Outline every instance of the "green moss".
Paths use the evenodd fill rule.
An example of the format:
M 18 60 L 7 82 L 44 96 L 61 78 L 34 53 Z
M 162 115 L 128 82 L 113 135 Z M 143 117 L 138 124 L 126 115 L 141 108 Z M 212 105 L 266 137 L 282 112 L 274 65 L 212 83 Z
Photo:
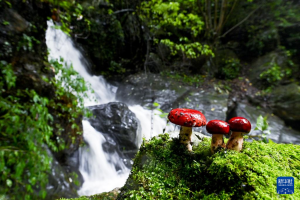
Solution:
M 300 199 L 300 193 L 298 192 L 300 188 L 300 145 L 282 144 L 256 142 L 245 142 L 243 150 L 239 153 L 234 151 L 222 151 L 212 155 L 210 153 L 210 139 L 204 139 L 199 145 L 193 148 L 194 153 L 188 153 L 181 147 L 176 139 L 170 140 L 166 134 L 147 142 L 144 141 L 136 157 L 131 174 L 126 184 L 121 190 L 120 199 Z M 276 182 L 278 176 L 292 176 L 295 180 L 295 194 L 277 195 Z
M 113 190 L 109 192 L 105 192 L 103 193 L 90 196 L 84 196 L 77 198 L 68 199 L 62 198 L 58 200 L 114 200 L 116 199 L 118 194 L 117 190 Z

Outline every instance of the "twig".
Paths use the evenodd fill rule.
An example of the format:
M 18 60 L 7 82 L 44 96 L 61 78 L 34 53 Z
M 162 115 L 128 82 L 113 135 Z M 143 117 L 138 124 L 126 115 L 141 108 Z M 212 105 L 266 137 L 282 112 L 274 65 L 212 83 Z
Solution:
M 248 19 L 252 14 L 258 10 L 261 6 L 260 6 L 254 10 L 250 13 L 248 13 L 250 14 L 241 21 L 226 32 L 221 36 L 220 35 L 220 39 L 222 37 L 224 37 L 230 32 L 240 25 Z
M 136 10 L 132 9 L 124 9 L 116 11 L 112 14 L 116 14 L 124 12 L 133 12 Z

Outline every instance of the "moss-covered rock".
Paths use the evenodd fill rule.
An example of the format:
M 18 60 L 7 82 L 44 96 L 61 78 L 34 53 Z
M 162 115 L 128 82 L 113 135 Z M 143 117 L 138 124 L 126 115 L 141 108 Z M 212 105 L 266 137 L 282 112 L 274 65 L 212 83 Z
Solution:
M 109 192 L 103 192 L 103 193 L 90 196 L 84 196 L 77 198 L 68 199 L 62 198 L 58 200 L 115 200 L 117 197 L 119 193 L 119 188 L 115 188 L 115 189 Z
M 210 149 L 210 138 L 204 138 L 202 143 L 193 147 L 194 153 L 189 153 L 179 146 L 178 140 L 175 139 L 171 140 L 166 134 L 148 141 L 144 141 L 135 159 L 131 174 L 117 199 L 296 199 L 300 198 L 300 193 L 298 192 L 300 188 L 300 145 L 267 143 L 257 141 L 251 142 L 244 142 L 243 150 L 239 153 L 235 151 L 221 151 L 211 156 Z M 277 194 L 276 181 L 279 176 L 290 176 L 295 178 L 295 193 L 282 195 Z

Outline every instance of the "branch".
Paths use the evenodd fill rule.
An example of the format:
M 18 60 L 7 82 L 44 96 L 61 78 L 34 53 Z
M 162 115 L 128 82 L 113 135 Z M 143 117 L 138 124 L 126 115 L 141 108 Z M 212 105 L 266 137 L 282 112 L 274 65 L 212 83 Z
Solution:
M 116 14 L 124 12 L 133 12 L 136 10 L 132 9 L 124 9 L 116 11 L 112 14 Z
M 212 25 L 211 10 L 211 0 L 208 0 L 207 5 L 208 20 L 209 24 L 209 28 L 212 29 Z
M 218 0 L 215 0 L 215 4 L 214 7 L 215 5 L 214 16 L 214 32 L 216 30 L 217 24 L 217 20 L 218 6 Z
M 253 14 L 262 6 L 260 6 L 254 10 L 250 13 L 249 14 L 248 16 L 247 16 L 241 21 L 226 32 L 221 36 L 220 35 L 220 39 L 222 37 L 224 37 L 230 32 L 240 25 L 244 22 Z
M 225 20 L 224 23 L 225 24 L 229 18 L 229 17 L 232 13 L 236 5 L 237 1 L 238 0 L 235 0 L 235 1 L 232 7 L 231 8 L 231 9 L 228 15 L 227 15 Z
M 219 23 L 217 28 L 216 30 L 217 34 L 218 32 L 221 33 L 222 25 L 223 27 L 224 18 L 226 10 L 227 4 L 226 0 L 222 0 L 222 2 L 220 14 Z
M 151 45 L 150 41 L 150 37 L 148 35 L 147 42 L 147 48 L 146 59 L 144 63 L 144 69 L 146 77 L 147 75 L 147 67 L 149 58 L 150 50 L 151 47 L 149 46 Z
M 205 21 L 206 30 L 208 31 L 209 30 L 208 23 L 208 19 L 206 13 L 205 12 L 207 11 L 205 11 L 207 0 L 205 0 L 205 5 L 202 5 L 201 1 L 199 0 L 198 1 L 198 5 L 199 3 L 198 7 L 200 8 L 202 14 Z

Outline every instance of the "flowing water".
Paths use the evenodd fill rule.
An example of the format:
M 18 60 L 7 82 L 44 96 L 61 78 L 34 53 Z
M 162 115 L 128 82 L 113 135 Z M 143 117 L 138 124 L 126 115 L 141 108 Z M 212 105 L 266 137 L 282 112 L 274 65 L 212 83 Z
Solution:
M 88 121 L 83 120 L 83 137 L 87 144 L 86 146 L 80 149 L 80 171 L 84 179 L 83 187 L 78 191 L 79 195 L 90 195 L 109 191 L 117 187 L 122 187 L 125 183 L 130 171 L 123 163 L 118 155 L 105 153 L 102 148 L 102 144 L 106 142 L 106 140 L 103 135 L 92 127 Z M 86 63 L 81 53 L 75 48 L 71 39 L 61 31 L 53 28 L 53 24 L 48 21 L 48 28 L 46 34 L 46 41 L 48 48 L 50 51 L 49 59 L 60 59 L 61 56 L 68 65 L 72 64 L 74 69 L 84 78 L 86 82 L 90 84 L 95 93 L 90 93 L 90 99 L 85 99 L 85 106 L 97 105 L 115 101 L 115 93 L 117 88 L 107 84 L 103 77 L 99 76 L 93 76 L 88 73 L 86 69 Z M 128 107 L 136 116 L 140 123 L 139 124 L 137 144 L 140 145 L 142 137 L 148 139 L 162 132 L 166 125 L 166 120 L 159 117 L 159 111 L 154 111 L 146 110 L 142 107 L 138 105 L 133 106 Z M 118 164 L 118 170 L 114 167 Z

